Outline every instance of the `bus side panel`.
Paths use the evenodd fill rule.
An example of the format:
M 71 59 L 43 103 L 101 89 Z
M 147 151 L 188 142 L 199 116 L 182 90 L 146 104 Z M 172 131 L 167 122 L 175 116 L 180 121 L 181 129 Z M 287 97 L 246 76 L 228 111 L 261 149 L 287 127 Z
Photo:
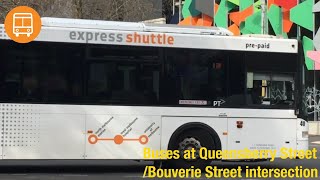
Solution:
M 265 150 L 277 150 L 277 157 L 279 157 L 281 147 L 296 149 L 296 119 L 277 119 L 255 118 L 228 118 L 228 130 L 229 134 L 228 139 L 228 150 L 242 150 L 246 148 L 252 150 L 260 149 Z M 242 123 L 242 128 L 238 125 Z
M 195 122 L 199 123 L 199 122 L 207 125 L 211 127 L 215 130 L 219 137 L 221 142 L 221 145 L 222 149 L 226 149 L 227 145 L 227 137 L 223 135 L 225 131 L 226 133 L 227 131 L 227 118 L 209 117 L 162 117 L 162 128 L 161 149 L 163 150 L 167 150 L 169 143 L 171 137 L 176 130 L 180 127 L 186 124 Z
M 4 114 L 4 136 L 3 159 L 84 159 L 85 141 L 84 143 L 85 135 L 85 115 L 77 113 L 71 113 L 76 111 L 76 107 L 69 107 L 68 111 L 64 106 L 56 105 L 6 104 L 2 110 Z
M 102 114 L 105 112 L 112 112 L 112 110 L 106 108 L 101 108 L 101 114 L 88 114 L 86 117 L 86 128 L 88 133 L 86 140 L 86 159 L 143 159 L 143 152 L 144 148 L 149 148 L 158 150 L 160 147 L 160 133 L 161 131 L 160 116 L 144 116 L 139 113 L 141 115 L 126 115 L 123 113 L 129 113 L 120 110 L 115 114 Z
M 3 159 L 3 154 L 4 138 L 4 128 L 5 116 L 5 112 L 3 112 L 4 107 L 1 103 L 0 106 L 1 118 L 0 122 L 1 132 L 0 140 L 1 144 L 0 149 L 0 159 Z

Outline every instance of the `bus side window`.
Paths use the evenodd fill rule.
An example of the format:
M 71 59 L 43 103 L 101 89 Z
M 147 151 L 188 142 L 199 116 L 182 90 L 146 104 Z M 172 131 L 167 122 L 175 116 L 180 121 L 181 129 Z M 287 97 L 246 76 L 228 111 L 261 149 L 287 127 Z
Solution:
M 109 76 L 110 73 L 108 68 L 109 68 L 113 65 L 106 63 L 93 63 L 89 65 L 89 71 L 88 88 L 87 86 L 88 92 L 88 101 L 91 102 L 96 102 L 98 103 L 106 101 L 110 99 L 111 92 L 110 89 L 113 80 L 111 76 Z M 115 75 L 112 77 L 114 77 L 118 76 L 116 74 L 112 74 Z
M 23 83 L 21 96 L 23 101 L 31 102 L 40 101 L 41 101 L 41 97 L 42 98 L 40 89 L 39 82 L 38 78 L 33 75 L 26 75 L 23 79 Z
M 62 74 L 56 73 L 57 74 L 50 75 L 48 79 L 48 101 L 51 102 L 59 102 L 68 101 L 70 96 L 69 96 L 67 88 L 67 82 L 65 78 Z
M 16 61 L 18 60 L 14 59 L 9 59 L 5 56 L 2 58 L 0 58 L 0 62 L 1 62 L 0 66 L 1 70 L 0 85 L 0 101 L 4 102 L 8 102 L 16 100 L 20 97 L 21 85 L 21 78 L 20 74 L 21 64 Z

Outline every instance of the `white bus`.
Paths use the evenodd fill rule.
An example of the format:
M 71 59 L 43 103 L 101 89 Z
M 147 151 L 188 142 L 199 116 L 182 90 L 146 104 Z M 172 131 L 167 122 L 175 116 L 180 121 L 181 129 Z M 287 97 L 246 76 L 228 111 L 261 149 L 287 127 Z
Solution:
M 278 150 L 283 147 L 301 150 L 308 149 L 308 125 L 303 116 L 302 98 L 304 82 L 303 77 L 304 65 L 297 40 L 266 37 L 233 36 L 228 30 L 214 27 L 181 27 L 173 25 L 155 25 L 139 23 L 114 22 L 51 18 L 43 18 L 42 30 L 37 40 L 27 44 L 14 43 L 3 33 L 0 39 L 0 111 L 1 141 L 0 154 L 2 160 L 43 160 L 116 159 L 145 160 L 143 154 L 144 147 L 154 150 L 181 150 L 204 147 L 215 150 L 270 149 Z M 199 159 L 192 161 L 180 159 L 168 161 L 169 165 L 182 167 L 207 165 L 211 162 Z

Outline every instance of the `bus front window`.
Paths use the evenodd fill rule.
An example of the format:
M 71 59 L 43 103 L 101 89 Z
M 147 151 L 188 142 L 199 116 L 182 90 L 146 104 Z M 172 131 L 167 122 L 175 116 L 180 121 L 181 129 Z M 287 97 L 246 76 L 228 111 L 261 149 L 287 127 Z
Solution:
M 292 74 L 282 74 L 252 73 L 253 75 L 252 83 L 250 83 L 254 85 L 252 87 L 248 87 L 248 90 L 251 94 L 252 102 L 253 104 L 272 105 L 293 105 L 294 101 L 294 79 Z

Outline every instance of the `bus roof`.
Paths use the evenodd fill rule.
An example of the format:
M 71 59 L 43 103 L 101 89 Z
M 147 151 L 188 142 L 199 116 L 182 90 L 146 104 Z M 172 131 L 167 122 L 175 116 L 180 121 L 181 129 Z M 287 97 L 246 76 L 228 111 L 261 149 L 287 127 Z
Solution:
M 75 19 L 57 18 L 42 18 L 42 27 L 40 35 L 37 37 L 36 41 L 58 42 L 71 43 L 105 44 L 118 45 L 145 46 L 184 48 L 207 49 L 243 51 L 273 52 L 286 53 L 298 53 L 298 44 L 297 40 L 291 39 L 272 38 L 263 36 L 259 37 L 260 36 L 233 36 L 232 32 L 224 28 L 212 27 L 186 26 L 150 24 L 144 23 L 107 21 Z M 9 39 L 4 30 L 4 25 L 0 23 L 0 39 Z
M 108 21 L 95 20 L 77 19 L 55 18 L 42 18 L 42 25 L 45 27 L 53 27 L 76 28 L 91 29 L 112 30 L 136 31 L 140 32 L 144 31 L 149 32 L 171 33 L 192 34 L 204 34 L 223 35 L 230 36 L 234 34 L 227 29 L 215 27 L 211 27 L 189 26 L 180 26 L 169 24 L 157 24 L 138 22 L 130 22 Z

